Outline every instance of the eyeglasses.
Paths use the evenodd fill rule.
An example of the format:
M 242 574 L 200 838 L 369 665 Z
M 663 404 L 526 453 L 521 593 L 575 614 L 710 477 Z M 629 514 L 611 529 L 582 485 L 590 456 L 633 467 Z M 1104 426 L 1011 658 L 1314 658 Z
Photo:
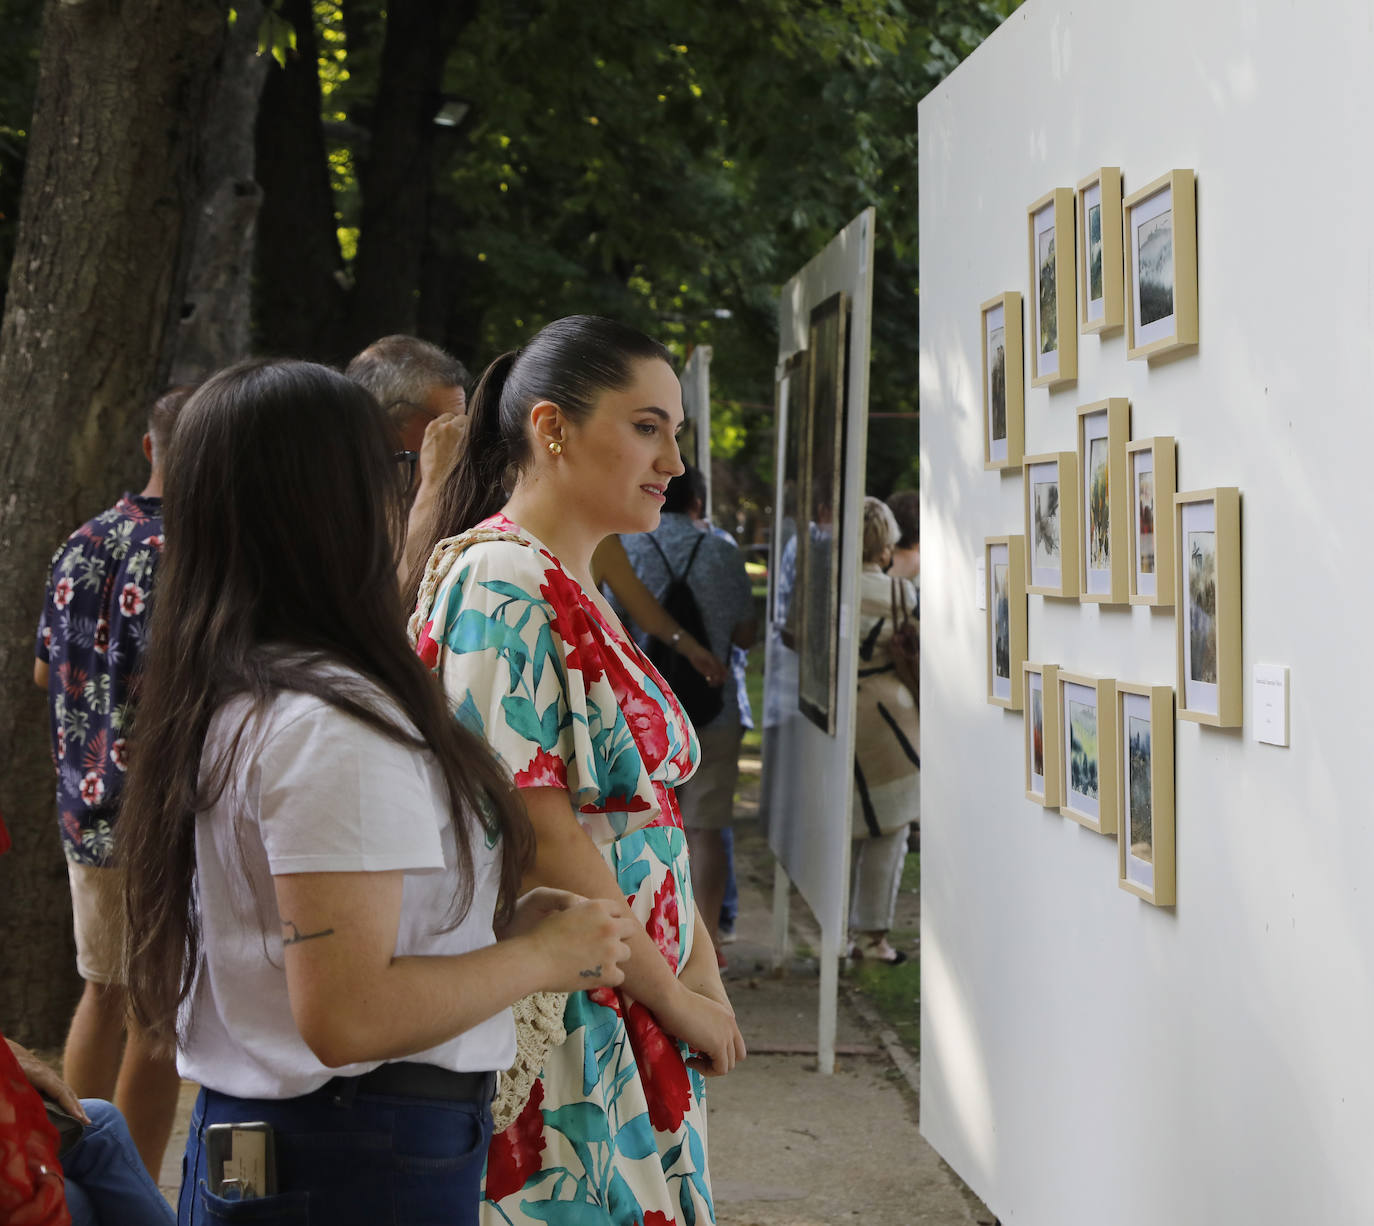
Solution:
M 394 451 L 392 458 L 394 462 L 406 465 L 405 474 L 405 485 L 408 490 L 414 483 L 419 456 L 418 451 L 408 450 Z

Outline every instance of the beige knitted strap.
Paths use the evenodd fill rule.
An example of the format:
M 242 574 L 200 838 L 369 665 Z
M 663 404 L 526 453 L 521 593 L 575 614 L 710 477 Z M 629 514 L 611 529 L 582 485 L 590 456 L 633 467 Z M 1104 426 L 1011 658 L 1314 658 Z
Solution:
M 502 1075 L 492 1109 L 494 1132 L 500 1132 L 514 1122 L 528 1101 L 534 1083 L 539 1077 L 549 1052 L 567 1038 L 563 1017 L 569 994 L 558 992 L 536 992 L 517 1001 L 512 1007 L 515 1022 L 517 1050 L 514 1062 Z
M 508 532 L 492 528 L 475 528 L 459 535 L 439 541 L 430 555 L 417 595 L 416 606 L 408 622 L 407 630 L 412 645 L 416 644 L 425 623 L 431 618 L 436 594 L 454 564 L 463 551 L 471 545 L 499 541 L 512 541 L 522 544 L 526 543 Z

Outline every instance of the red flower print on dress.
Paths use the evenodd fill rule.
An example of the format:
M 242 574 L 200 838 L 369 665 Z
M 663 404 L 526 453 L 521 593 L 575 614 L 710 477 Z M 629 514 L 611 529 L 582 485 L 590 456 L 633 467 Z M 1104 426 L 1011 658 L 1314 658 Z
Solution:
M 594 1003 L 613 1010 L 617 1015 L 622 1015 L 622 1010 L 619 998 L 615 990 L 605 985 L 588 991 L 588 997 Z
M 669 874 L 664 879 L 659 889 L 655 894 L 652 911 L 646 926 L 647 931 L 671 968 L 676 974 L 680 957 L 680 909 L 673 876 Z
M 433 619 L 425 624 L 420 633 L 416 646 L 417 653 L 426 667 L 432 669 L 436 668 L 439 652 L 439 645 L 432 636 Z
M 566 765 L 563 759 L 539 748 L 524 770 L 517 772 L 514 777 L 516 788 L 547 787 L 558 787 L 566 790 L 568 786 Z
M 670 1218 L 661 1211 L 652 1210 L 646 1212 L 644 1220 L 644 1226 L 677 1226 L 676 1219 Z
M 608 652 L 594 614 L 580 586 L 566 574 L 556 560 L 545 571 L 540 593 L 553 610 L 550 626 L 555 635 L 562 639 L 567 649 L 565 659 L 566 667 L 582 672 L 585 685 L 590 686 L 601 679 Z
M 73 596 L 75 589 L 73 581 L 69 577 L 64 577 L 55 584 L 53 598 L 55 606 L 59 609 L 65 608 Z
M 92 770 L 85 775 L 81 781 L 79 789 L 83 801 L 90 807 L 98 805 L 103 798 L 105 791 L 105 786 L 97 771 Z
M 109 640 L 109 620 L 101 616 L 97 621 L 94 633 L 93 644 L 94 648 L 98 653 L 105 654 L 108 648 Z
M 665 1032 L 649 1010 L 639 1002 L 631 1002 L 626 1026 L 644 1086 L 651 1124 L 658 1131 L 675 1132 L 681 1127 L 684 1116 L 690 1105 L 691 1093 L 687 1069 L 676 1042 Z
M 109 756 L 112 763 L 122 772 L 126 770 L 126 758 L 125 754 L 126 744 L 126 738 L 118 738 L 111 744 Z
M 647 800 L 637 794 L 630 795 L 612 795 L 599 802 L 590 802 L 581 806 L 578 811 L 589 814 L 634 813 L 648 810 L 653 807 Z
M 655 769 L 668 754 L 669 745 L 667 724 L 662 708 L 641 689 L 632 686 L 623 695 L 617 694 L 618 701 L 640 754 L 649 770 Z
M 125 585 L 121 592 L 120 601 L 121 612 L 127 617 L 135 616 L 143 612 L 145 605 L 146 592 L 135 583 L 130 582 Z
M 488 1155 L 485 1189 L 486 1198 L 496 1203 L 521 1189 L 529 1178 L 540 1170 L 540 1156 L 545 1147 L 541 1106 L 544 1094 L 542 1081 L 536 1080 L 533 1084 L 530 1097 L 517 1118 L 504 1130 L 493 1137 Z

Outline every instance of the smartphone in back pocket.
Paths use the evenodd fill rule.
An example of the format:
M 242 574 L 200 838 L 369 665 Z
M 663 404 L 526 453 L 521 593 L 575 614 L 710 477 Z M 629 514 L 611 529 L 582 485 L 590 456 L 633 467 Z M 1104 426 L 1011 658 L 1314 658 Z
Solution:
M 277 1194 L 277 1182 L 273 1127 L 264 1122 L 211 1124 L 205 1131 L 205 1139 L 209 1192 L 226 1199 L 255 1199 Z

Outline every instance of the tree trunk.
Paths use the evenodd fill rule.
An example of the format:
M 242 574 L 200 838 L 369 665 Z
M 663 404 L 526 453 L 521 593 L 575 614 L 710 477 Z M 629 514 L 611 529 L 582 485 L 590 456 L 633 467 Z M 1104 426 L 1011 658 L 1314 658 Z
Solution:
M 51 552 L 67 533 L 113 501 L 122 488 L 140 488 L 145 471 L 137 450 L 148 406 L 168 374 L 167 339 L 181 303 L 195 185 L 195 145 L 225 26 L 226 7 L 215 0 L 49 0 L 18 234 L 0 337 L 0 569 L 0 747 L 0 805 L 15 846 L 0 863 L 0 924 L 5 954 L 0 983 L 0 1028 L 20 1040 L 47 1046 L 61 1041 L 79 985 L 70 943 L 70 907 L 55 817 L 43 695 L 32 685 L 32 646 Z
M 272 58 L 257 53 L 257 34 L 263 10 L 260 0 L 238 0 L 236 22 L 231 26 L 211 91 L 198 184 L 199 205 L 194 249 L 174 344 L 170 381 L 175 384 L 198 383 L 214 371 L 247 355 L 251 344 L 252 256 L 262 192 L 255 179 L 255 133 L 259 99 Z
M 258 348 L 266 353 L 331 362 L 342 362 L 348 358 L 347 338 L 341 335 L 345 294 L 339 281 L 342 270 L 322 117 L 315 31 L 310 0 L 284 0 L 280 13 L 296 29 L 297 49 L 284 68 L 271 67 L 264 87 L 257 125 L 257 179 L 264 193 L 258 220 L 255 299 Z
M 428 233 L 435 136 L 434 117 L 442 102 L 441 89 L 444 63 L 462 27 L 476 14 L 476 0 L 392 0 L 387 9 L 386 31 L 376 103 L 370 127 L 369 153 L 358 172 L 363 204 L 349 330 L 354 352 L 381 336 L 393 333 L 416 333 L 419 321 L 422 261 Z

